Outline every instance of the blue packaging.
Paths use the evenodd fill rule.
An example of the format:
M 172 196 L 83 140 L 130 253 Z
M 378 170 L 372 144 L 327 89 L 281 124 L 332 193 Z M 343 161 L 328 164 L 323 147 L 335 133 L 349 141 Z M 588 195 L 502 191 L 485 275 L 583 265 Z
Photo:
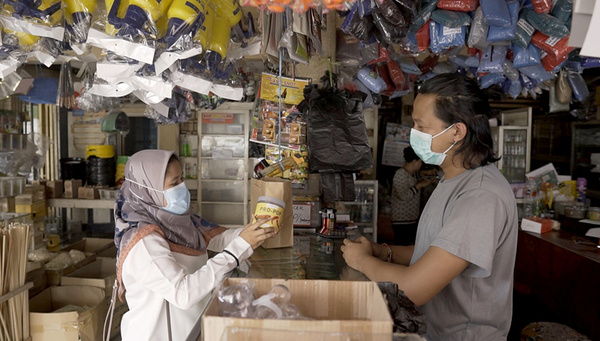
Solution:
M 489 29 L 487 39 L 490 42 L 497 42 L 501 41 L 512 40 L 515 38 L 517 26 L 517 23 L 519 19 L 519 1 L 511 1 L 507 3 L 508 7 L 511 17 L 511 26 L 507 27 L 490 26 Z
M 513 65 L 518 69 L 524 67 L 536 65 L 541 63 L 540 57 L 540 53 L 538 48 L 531 44 L 525 49 L 522 48 L 515 44 L 513 44 L 513 50 L 514 54 L 513 61 Z
M 500 27 L 510 27 L 512 23 L 510 14 L 507 3 L 503 0 L 480 0 L 480 5 L 483 11 L 485 21 L 488 25 L 492 25 Z
M 507 46 L 488 46 L 482 55 L 479 65 L 478 72 L 483 73 L 494 73 L 503 74 L 503 64 L 506 58 L 507 50 Z

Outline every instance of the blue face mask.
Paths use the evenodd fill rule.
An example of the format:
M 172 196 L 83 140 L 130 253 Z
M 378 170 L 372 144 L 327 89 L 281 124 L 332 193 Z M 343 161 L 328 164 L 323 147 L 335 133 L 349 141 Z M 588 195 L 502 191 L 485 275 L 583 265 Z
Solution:
M 424 163 L 438 166 L 442 164 L 445 159 L 447 152 L 458 142 L 454 142 L 447 150 L 442 153 L 431 151 L 432 140 L 452 128 L 455 125 L 453 124 L 447 128 L 434 136 L 417 130 L 413 128 L 411 129 L 410 140 L 410 144 L 413 149 L 417 155 Z
M 163 191 L 152 188 L 141 184 L 136 182 L 126 178 L 126 180 L 145 188 L 163 193 L 167 202 L 167 206 L 160 208 L 168 212 L 179 215 L 185 214 L 188 210 L 190 206 L 190 193 L 186 186 L 184 182 L 183 182 L 178 185 Z

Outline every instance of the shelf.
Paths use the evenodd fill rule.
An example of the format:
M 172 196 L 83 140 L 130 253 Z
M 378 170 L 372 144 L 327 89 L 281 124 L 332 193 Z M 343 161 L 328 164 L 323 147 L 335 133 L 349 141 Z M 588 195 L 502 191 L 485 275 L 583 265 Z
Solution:
M 365 228 L 364 230 L 363 228 L 363 233 L 371 233 L 375 232 L 373 230 L 373 228 Z
M 203 156 L 205 157 L 200 157 L 200 159 L 217 160 L 244 160 L 246 159 L 242 157 L 224 158 L 219 158 L 209 157 Z
M 560 156 L 541 155 L 537 155 L 533 154 L 535 155 L 531 155 L 531 159 L 534 160 L 544 161 L 553 162 L 570 162 L 570 157 Z
M 346 205 L 373 205 L 373 202 L 364 203 L 362 202 L 338 202 L 343 204 Z
M 279 145 L 278 144 L 261 141 L 253 140 L 255 139 L 251 139 L 248 141 L 255 143 L 261 144 L 274 147 L 279 147 Z M 300 150 L 300 146 L 296 146 L 292 147 L 288 145 L 281 145 L 281 148 L 284 149 L 296 151 L 298 151 Z
M 186 187 L 187 185 L 188 189 L 197 189 L 198 187 L 198 180 L 196 179 L 185 179 Z
M 224 179 L 200 179 L 200 181 L 205 182 L 236 182 L 245 181 L 246 179 L 239 179 L 234 180 Z M 248 180 L 250 180 L 251 179 L 247 179 Z
M 372 220 L 371 222 L 354 222 L 354 224 L 359 225 L 371 225 L 373 224 Z
M 228 205 L 242 205 L 246 203 L 244 202 L 222 202 L 204 201 L 200 201 L 200 203 L 201 205 L 206 204 L 211 204 Z
M 180 133 L 180 135 L 194 136 L 198 136 L 198 134 L 183 133 Z
M 596 145 L 582 144 L 574 144 L 574 147 L 577 148 L 600 148 L 600 145 Z
M 589 197 L 596 199 L 600 199 L 600 191 L 587 189 L 586 192 L 586 196 Z
M 245 134 L 219 134 L 207 133 L 203 133 L 202 136 L 221 137 L 245 137 Z
M 46 201 L 48 207 L 63 208 L 70 208 L 93 209 L 114 209 L 115 204 L 115 200 L 85 199 L 50 199 Z

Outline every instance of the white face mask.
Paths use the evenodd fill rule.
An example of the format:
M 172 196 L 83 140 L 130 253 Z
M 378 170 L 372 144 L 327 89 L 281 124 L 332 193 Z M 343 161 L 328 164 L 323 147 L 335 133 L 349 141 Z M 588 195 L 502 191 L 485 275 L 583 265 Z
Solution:
M 167 206 L 161 208 L 168 212 L 179 215 L 184 214 L 188 211 L 190 204 L 190 193 L 186 186 L 184 182 L 183 182 L 178 185 L 163 191 L 152 188 L 141 184 L 127 178 L 126 180 L 145 188 L 163 193 L 167 202 Z
M 452 124 L 447 128 L 434 136 L 417 130 L 413 128 L 411 130 L 410 140 L 410 144 L 413 149 L 417 155 L 424 163 L 438 166 L 442 164 L 445 159 L 447 152 L 454 147 L 457 142 L 454 142 L 447 150 L 442 153 L 431 151 L 432 140 L 452 128 L 456 124 Z

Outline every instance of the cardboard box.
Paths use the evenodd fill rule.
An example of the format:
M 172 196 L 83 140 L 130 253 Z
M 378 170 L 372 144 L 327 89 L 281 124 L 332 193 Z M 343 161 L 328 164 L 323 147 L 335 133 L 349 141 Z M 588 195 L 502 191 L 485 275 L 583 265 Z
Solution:
M 27 185 L 25 189 L 24 193 L 16 196 L 16 205 L 30 205 L 38 202 L 45 201 L 46 196 L 45 193 L 45 186 L 41 185 Z
M 103 189 L 108 188 L 105 186 L 88 186 L 84 187 L 80 187 L 78 191 L 78 198 L 83 199 L 100 199 L 99 189 Z
M 47 285 L 47 279 L 44 264 L 41 262 L 27 262 L 26 271 L 26 282 L 33 282 L 33 287 L 29 289 L 29 297 L 30 299 L 45 290 Z
M 116 274 L 115 267 L 116 259 L 112 258 L 97 258 L 95 261 L 61 278 L 61 286 L 77 285 L 97 287 L 105 290 L 106 298 L 105 302 L 108 310 L 110 303 L 110 299 L 113 289 L 112 287 L 116 278 Z M 115 305 L 111 332 L 111 338 L 120 333 L 120 324 L 122 317 L 128 310 L 127 304 L 117 299 Z
M 46 185 L 46 198 L 50 199 L 53 198 L 62 198 L 63 196 L 64 189 L 63 182 L 62 180 L 57 180 L 55 181 L 49 181 Z
M 29 213 L 32 220 L 36 220 L 44 217 L 47 215 L 46 200 L 38 202 L 31 204 L 27 204 L 23 205 L 17 204 L 15 206 L 15 213 Z
M 87 253 L 92 253 L 100 257 L 116 258 L 116 247 L 113 239 L 105 238 L 85 238 L 81 240 L 64 248 L 63 247 L 63 251 L 78 250 Z
M 46 269 L 47 281 L 49 285 L 59 285 L 61 281 L 61 276 L 67 275 L 80 268 L 95 261 L 96 255 L 92 253 L 86 253 L 87 257 L 83 260 L 75 264 L 63 269 L 58 270 L 50 269 Z
M 315 332 L 346 332 L 388 334 L 390 341 L 393 330 L 393 322 L 386 303 L 380 290 L 375 282 L 359 281 L 290 280 L 276 279 L 257 279 L 229 278 L 222 282 L 224 286 L 236 285 L 250 279 L 254 284 L 257 297 L 268 293 L 273 285 L 280 284 L 286 285 L 290 289 L 291 295 L 291 303 L 297 305 L 302 314 L 314 320 L 264 320 L 224 317 L 219 316 L 218 310 L 217 289 L 213 295 L 202 318 L 202 328 L 204 341 L 219 341 L 226 328 L 233 327 L 265 329 L 286 331 Z M 294 335 L 285 339 L 286 341 L 299 340 L 306 340 L 306 335 Z
M 64 197 L 67 198 L 71 198 L 75 199 L 79 197 L 78 196 L 79 189 L 82 185 L 82 181 L 79 179 L 76 180 L 75 179 L 71 180 L 65 180 L 64 183 Z
M 549 232 L 552 230 L 552 221 L 549 219 L 544 219 L 537 217 L 528 217 L 522 219 L 521 224 L 521 230 L 525 231 L 537 233 L 539 234 Z
M 102 339 L 102 330 L 107 307 L 103 304 L 105 297 L 104 289 L 84 286 L 69 286 L 67 287 L 50 287 L 29 301 L 30 309 L 30 330 L 33 341 L 93 341 Z M 76 312 L 52 313 L 54 311 L 68 305 L 86 306 L 90 308 L 80 314 Z

